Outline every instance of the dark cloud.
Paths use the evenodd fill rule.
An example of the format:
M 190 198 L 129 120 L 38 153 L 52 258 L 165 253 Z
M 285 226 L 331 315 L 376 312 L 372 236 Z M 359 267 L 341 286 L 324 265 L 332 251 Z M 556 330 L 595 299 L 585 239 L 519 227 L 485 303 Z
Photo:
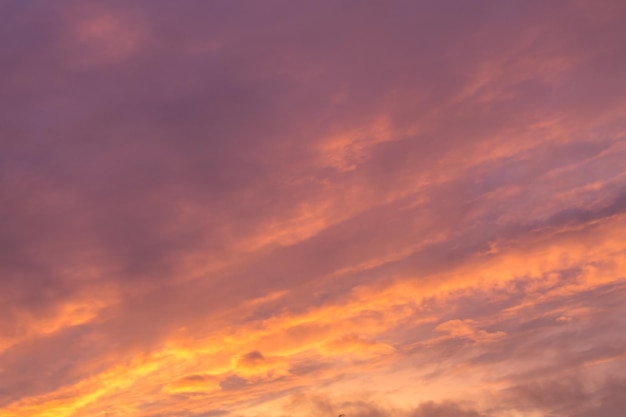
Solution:
M 583 411 L 577 410 L 572 413 L 573 416 L 578 417 L 596 416 L 599 415 L 610 417 L 619 416 L 623 411 L 626 404 L 623 393 L 626 387 L 626 380 L 618 378 L 612 378 L 605 383 L 600 390 L 596 391 L 593 396 L 598 400 L 583 408 Z
M 474 410 L 466 404 L 450 402 L 436 402 L 430 401 L 422 403 L 417 407 L 411 410 L 405 410 L 390 408 L 372 401 L 365 400 L 340 402 L 334 402 L 327 398 L 318 396 L 309 396 L 307 397 L 297 397 L 294 401 L 302 405 L 302 409 L 306 410 L 310 410 L 310 415 L 316 416 L 333 415 L 340 415 L 362 417 L 383 417 L 394 416 L 417 417 L 482 417 L 487 415 Z
M 408 414 L 412 417 L 450 417 L 454 416 L 463 417 L 480 417 L 485 415 L 478 412 L 453 403 L 439 403 L 429 402 L 421 405 L 414 411 Z
M 237 375 L 233 375 L 226 378 L 220 382 L 220 387 L 224 390 L 237 390 L 241 389 L 247 385 L 248 385 L 249 381 Z
M 599 415 L 610 417 L 619 415 L 624 405 L 623 397 L 624 379 L 611 377 L 600 383 L 584 379 L 574 374 L 565 379 L 550 379 L 513 387 L 506 393 L 505 399 L 506 405 L 502 407 L 531 413 L 538 412 L 544 415 L 564 415 L 576 417 Z

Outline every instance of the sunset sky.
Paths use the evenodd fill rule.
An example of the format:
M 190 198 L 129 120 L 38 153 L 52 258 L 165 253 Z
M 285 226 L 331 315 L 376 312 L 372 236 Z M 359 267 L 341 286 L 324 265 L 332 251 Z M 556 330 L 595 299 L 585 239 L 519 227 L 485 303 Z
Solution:
M 623 417 L 626 409 L 626 1 L 614 0 L 2 0 L 0 8 L 0 417 L 359 417 Z

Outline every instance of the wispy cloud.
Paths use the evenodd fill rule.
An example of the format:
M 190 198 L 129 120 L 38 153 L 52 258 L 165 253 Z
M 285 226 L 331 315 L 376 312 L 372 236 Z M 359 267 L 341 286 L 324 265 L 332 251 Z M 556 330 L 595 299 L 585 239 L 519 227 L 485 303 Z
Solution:
M 194 416 L 319 415 L 437 417 L 504 417 L 520 415 L 617 416 L 623 408 L 626 278 L 626 103 L 625 6 L 618 0 L 554 2 L 531 1 L 253 2 L 172 3 L 161 0 L 95 3 L 35 0 L 0 4 L 3 34 L 0 38 L 0 294 L 0 417 L 83 417 L 108 411 L 110 416 Z

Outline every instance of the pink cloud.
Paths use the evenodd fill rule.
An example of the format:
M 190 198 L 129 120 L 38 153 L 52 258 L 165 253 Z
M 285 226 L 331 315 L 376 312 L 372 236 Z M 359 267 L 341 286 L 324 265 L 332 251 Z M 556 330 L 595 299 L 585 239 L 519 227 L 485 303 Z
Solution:
M 79 417 L 110 410 L 112 416 L 311 415 L 501 416 L 510 411 L 616 416 L 623 381 L 624 221 L 625 206 L 624 141 L 625 6 L 619 1 L 551 3 L 537 1 L 293 2 L 172 3 L 158 0 L 89 5 L 72 0 L 53 2 L 3 3 L 0 75 L 0 257 L 0 417 L 57 415 Z

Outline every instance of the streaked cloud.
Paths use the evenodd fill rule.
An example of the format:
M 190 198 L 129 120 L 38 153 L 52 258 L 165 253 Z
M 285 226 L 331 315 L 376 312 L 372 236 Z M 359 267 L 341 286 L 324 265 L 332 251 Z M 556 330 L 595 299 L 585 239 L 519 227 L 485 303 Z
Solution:
M 449 1 L 183 2 L 149 1 L 92 3 L 69 0 L 14 2 L 0 4 L 3 35 L 0 41 L 0 268 L 0 417 L 77 417 L 97 415 L 155 417 L 334 415 L 382 417 L 618 416 L 624 406 L 626 271 L 626 101 L 625 6 L 619 1 Z

